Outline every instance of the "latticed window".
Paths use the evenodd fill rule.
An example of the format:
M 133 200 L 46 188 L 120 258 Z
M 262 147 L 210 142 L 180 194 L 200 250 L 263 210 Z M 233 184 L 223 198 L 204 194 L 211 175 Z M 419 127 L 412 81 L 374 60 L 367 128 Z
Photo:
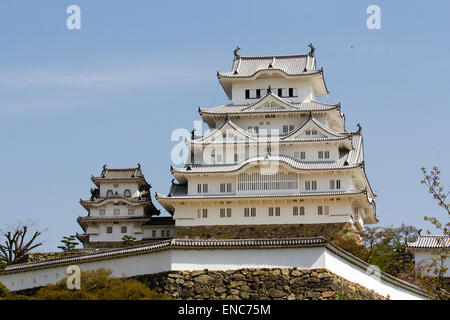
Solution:
M 106 232 L 110 234 L 113 232 L 113 228 L 110 226 L 109 225 L 106 229 Z
M 126 226 L 122 226 L 121 229 L 121 233 L 127 233 L 127 227 Z
M 298 189 L 298 183 L 297 174 L 293 173 L 286 173 L 280 172 L 270 175 L 264 175 L 257 172 L 252 173 L 242 173 L 238 175 L 238 190 L 242 191 L 249 190 L 269 190 Z

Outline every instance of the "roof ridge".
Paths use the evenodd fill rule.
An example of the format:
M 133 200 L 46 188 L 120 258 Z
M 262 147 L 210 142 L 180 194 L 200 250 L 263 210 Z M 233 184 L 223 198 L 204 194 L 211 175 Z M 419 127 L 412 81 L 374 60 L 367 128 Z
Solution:
M 304 57 L 308 57 L 310 53 L 300 54 L 296 53 L 298 54 L 292 54 L 274 55 L 269 55 L 251 56 L 240 56 L 240 59 L 259 59 L 264 58 L 268 59 L 273 58 L 287 58 Z

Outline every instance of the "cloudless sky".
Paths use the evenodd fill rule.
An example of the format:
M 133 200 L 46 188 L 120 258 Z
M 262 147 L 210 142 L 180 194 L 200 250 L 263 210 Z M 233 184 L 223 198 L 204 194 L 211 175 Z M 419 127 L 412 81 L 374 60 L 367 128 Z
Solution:
M 318 68 L 324 67 L 326 82 L 331 94 L 320 101 L 331 103 L 341 102 L 348 130 L 356 130 L 356 123 L 362 123 L 367 174 L 372 187 L 377 193 L 377 214 L 381 226 L 409 224 L 425 229 L 432 229 L 422 218 L 427 215 L 445 219 L 444 213 L 431 198 L 421 180 L 420 167 L 440 166 L 445 188 L 450 184 L 449 118 L 450 96 L 450 1 L 169 1 L 43 0 L 39 1 L 1 0 L 0 8 L 0 227 L 31 219 L 39 229 L 49 228 L 44 234 L 45 244 L 39 250 L 55 250 L 63 236 L 82 231 L 76 221 L 77 216 L 86 215 L 78 200 L 90 198 L 91 175 L 99 175 L 104 163 L 111 167 L 134 167 L 140 161 L 146 178 L 152 185 L 152 193 L 167 193 L 170 186 L 171 150 L 176 143 L 170 140 L 172 130 L 179 128 L 192 129 L 195 120 L 201 120 L 197 110 L 199 106 L 212 107 L 229 102 L 216 78 L 217 69 L 225 72 L 231 69 L 234 48 L 239 45 L 241 55 L 260 55 L 306 53 L 310 42 L 315 45 Z M 367 7 L 373 3 L 381 7 L 381 30 L 370 30 L 366 27 Z M 66 8 L 73 3 L 81 7 L 81 30 L 68 30 Z

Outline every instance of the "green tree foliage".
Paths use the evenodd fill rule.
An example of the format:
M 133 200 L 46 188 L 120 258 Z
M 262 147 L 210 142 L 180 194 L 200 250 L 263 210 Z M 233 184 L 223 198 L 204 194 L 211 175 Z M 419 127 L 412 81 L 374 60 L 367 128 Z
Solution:
M 407 251 L 406 246 L 407 242 L 411 242 L 416 239 L 418 230 L 414 227 L 403 224 L 399 227 L 370 227 L 366 226 L 364 229 L 359 231 L 363 245 L 351 248 L 347 248 L 351 253 L 369 264 L 378 266 L 383 271 L 395 276 L 397 276 L 409 269 L 413 264 L 413 256 Z
M 423 176 L 421 183 L 428 187 L 428 191 L 437 202 L 440 207 L 445 211 L 445 218 L 447 222 L 441 223 L 440 220 L 435 217 L 431 217 L 425 216 L 424 219 L 432 224 L 442 236 L 437 238 L 440 242 L 440 248 L 434 251 L 434 256 L 430 264 L 425 266 L 425 270 L 415 270 L 419 279 L 421 280 L 421 286 L 431 294 L 439 299 L 448 300 L 450 297 L 448 290 L 448 280 L 444 277 L 448 269 L 445 265 L 445 261 L 449 258 L 449 249 L 447 246 L 447 242 L 450 236 L 449 231 L 450 223 L 449 219 L 450 215 L 450 205 L 447 201 L 447 197 L 450 192 L 445 190 L 440 183 L 441 173 L 438 167 L 434 165 L 433 169 L 428 172 L 425 167 L 421 168 Z
M 62 241 L 61 239 L 61 241 L 63 245 L 62 246 L 58 246 L 58 248 L 65 252 L 67 252 L 77 250 L 76 247 L 79 243 L 76 241 L 76 237 L 75 235 L 71 235 L 69 236 L 64 236 Z
M 22 295 L 18 295 L 11 292 L 1 283 L 0 284 L 0 300 L 30 300 L 31 298 L 27 296 Z
M 81 273 L 81 290 L 71 290 L 67 288 L 66 278 L 53 285 L 48 285 L 40 289 L 35 295 L 35 299 L 44 300 L 162 300 L 169 299 L 165 296 L 149 289 L 146 285 L 139 281 L 134 279 L 122 279 L 109 277 L 113 271 L 101 268 L 97 270 L 89 271 Z
M 134 246 L 136 244 L 136 240 L 138 240 L 134 237 L 129 235 L 124 235 L 122 238 L 122 245 L 126 247 L 129 246 Z

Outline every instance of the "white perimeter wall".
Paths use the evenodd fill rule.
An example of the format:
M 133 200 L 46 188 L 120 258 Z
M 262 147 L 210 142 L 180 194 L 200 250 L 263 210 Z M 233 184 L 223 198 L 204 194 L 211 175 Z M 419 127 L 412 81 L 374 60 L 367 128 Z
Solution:
M 294 267 L 310 269 L 325 268 L 339 276 L 373 290 L 385 296 L 389 295 L 390 299 L 423 299 L 424 297 L 415 294 L 380 279 L 376 275 L 372 276 L 361 268 L 333 253 L 324 247 L 311 248 L 284 248 L 262 249 L 170 249 L 158 252 L 153 252 L 121 258 L 115 258 L 93 262 L 82 262 L 77 264 L 83 271 L 101 268 L 107 268 L 113 270 L 112 276 L 119 277 L 129 277 L 144 274 L 149 274 L 173 270 L 201 270 L 205 269 L 214 270 L 229 270 L 247 268 L 290 268 Z M 21 290 L 58 282 L 66 276 L 65 272 L 68 266 L 61 266 L 32 271 L 0 275 L 0 281 L 11 290 Z
M 433 253 L 433 250 L 426 250 L 414 249 L 413 254 L 414 252 L 415 260 L 415 265 L 419 267 L 424 267 L 425 267 L 424 274 L 425 273 L 427 273 L 426 269 L 427 267 L 424 266 L 426 266 L 432 263 L 432 259 L 436 257 Z M 445 268 L 446 266 L 447 270 L 445 274 L 445 277 L 450 277 L 450 259 L 446 259 L 445 264 Z

